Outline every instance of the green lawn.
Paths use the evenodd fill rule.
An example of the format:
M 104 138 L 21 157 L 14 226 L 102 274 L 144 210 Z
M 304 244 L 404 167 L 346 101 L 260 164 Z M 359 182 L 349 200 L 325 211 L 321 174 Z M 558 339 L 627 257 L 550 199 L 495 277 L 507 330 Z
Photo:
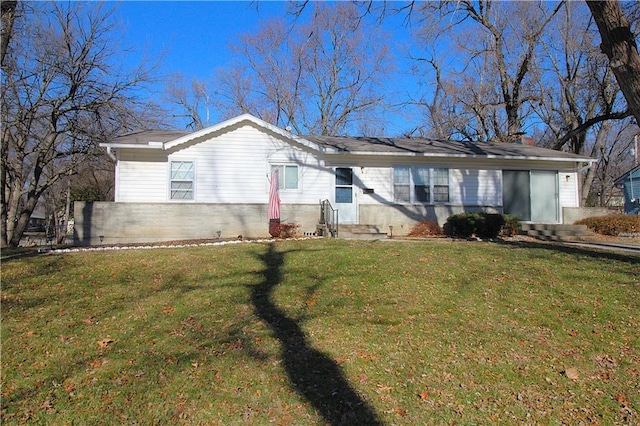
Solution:
M 284 425 L 335 424 L 640 424 L 640 258 L 543 244 L 517 245 L 474 242 L 364 242 L 309 240 L 191 248 L 90 252 L 12 257 L 2 262 L 2 424 L 280 424 Z

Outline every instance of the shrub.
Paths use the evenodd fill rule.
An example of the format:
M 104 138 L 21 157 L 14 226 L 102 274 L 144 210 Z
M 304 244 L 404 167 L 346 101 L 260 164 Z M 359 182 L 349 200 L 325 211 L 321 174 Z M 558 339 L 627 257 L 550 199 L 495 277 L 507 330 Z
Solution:
M 414 225 L 409 232 L 407 236 L 414 237 L 426 237 L 442 235 L 443 233 L 442 229 L 436 222 L 427 220 L 428 221 L 423 221 Z
M 279 225 L 279 237 L 284 239 L 294 237 L 297 233 L 297 231 L 299 227 L 300 226 L 294 223 L 284 223 Z
M 496 238 L 501 232 L 505 224 L 505 220 L 502 214 L 494 214 L 489 213 L 480 215 L 485 219 L 478 222 L 479 226 L 476 234 L 481 237 L 486 238 Z
M 290 238 L 296 235 L 299 225 L 292 223 L 280 223 L 276 220 L 271 220 L 269 224 L 269 232 L 272 237 L 277 238 L 284 238 L 282 239 Z
M 449 217 L 444 230 L 447 235 L 464 238 L 475 236 L 483 238 L 496 238 L 501 231 L 505 221 L 504 217 L 500 214 L 484 213 L 461 213 Z
M 640 216 L 634 215 L 613 214 L 612 215 L 593 217 L 583 219 L 576 222 L 576 224 L 583 224 L 596 233 L 603 235 L 617 236 L 623 233 L 635 234 L 640 232 Z
M 517 234 L 520 227 L 520 223 L 521 219 L 517 216 L 511 216 L 504 213 L 502 216 L 505 222 L 500 233 L 501 235 L 509 237 L 513 236 Z

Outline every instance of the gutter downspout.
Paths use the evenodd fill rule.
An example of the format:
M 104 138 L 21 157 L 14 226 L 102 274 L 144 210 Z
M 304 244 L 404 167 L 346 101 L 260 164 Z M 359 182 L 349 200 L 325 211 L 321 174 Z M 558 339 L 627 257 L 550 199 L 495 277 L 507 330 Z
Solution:
M 118 171 L 119 167 L 119 163 L 117 160 L 115 149 L 114 151 L 113 148 L 109 146 L 106 151 L 108 156 L 115 162 L 114 181 L 114 201 L 116 202 L 118 201 L 119 191 L 119 181 L 118 183 L 119 177 L 118 179 L 119 174 Z
M 112 152 L 112 147 L 108 146 L 110 147 L 107 147 L 107 154 L 112 160 L 117 161 L 117 159 L 113 151 Z

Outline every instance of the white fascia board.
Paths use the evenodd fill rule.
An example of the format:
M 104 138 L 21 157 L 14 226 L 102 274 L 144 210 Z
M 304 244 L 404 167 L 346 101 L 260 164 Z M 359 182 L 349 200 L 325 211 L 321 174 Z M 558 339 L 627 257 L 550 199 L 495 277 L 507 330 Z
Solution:
M 142 144 L 130 144 L 108 143 L 100 143 L 99 146 L 102 147 L 117 149 L 123 148 L 144 149 L 156 149 L 163 150 L 162 143 L 150 142 L 146 145 Z

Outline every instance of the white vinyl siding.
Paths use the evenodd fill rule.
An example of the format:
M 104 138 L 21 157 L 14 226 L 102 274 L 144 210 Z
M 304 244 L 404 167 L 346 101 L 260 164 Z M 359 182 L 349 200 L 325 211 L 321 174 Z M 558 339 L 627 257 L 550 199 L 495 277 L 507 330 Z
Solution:
M 123 202 L 163 202 L 167 200 L 168 184 L 168 168 L 166 160 L 166 154 L 159 151 L 151 150 L 134 153 L 132 156 L 129 152 L 120 154 L 122 158 L 118 163 L 117 171 L 118 175 L 117 178 L 118 188 L 116 201 Z
M 250 125 L 244 125 L 201 142 L 178 149 L 169 156 L 169 161 L 189 161 L 197 158 L 197 167 L 195 183 L 196 200 L 200 203 L 249 203 L 266 204 L 268 200 L 269 177 L 272 165 L 285 165 L 285 178 L 280 177 L 281 184 L 289 187 L 279 193 L 283 204 L 296 203 L 308 203 L 317 204 L 319 199 L 327 197 L 332 187 L 332 170 L 322 168 L 321 161 L 309 153 L 293 146 Z M 287 176 L 288 172 L 292 173 L 297 168 L 297 189 L 291 189 L 295 184 L 295 175 Z
M 502 206 L 502 189 L 501 170 L 459 169 L 450 169 L 450 203 L 454 204 L 474 206 Z
M 559 195 L 560 207 L 575 207 L 579 206 L 577 183 L 577 177 L 575 172 L 560 172 L 558 180 L 559 182 Z
M 117 202 L 170 202 L 170 163 L 174 161 L 196 161 L 196 172 L 194 186 L 195 201 L 199 203 L 247 203 L 266 204 L 268 200 L 268 178 L 271 163 L 296 167 L 298 171 L 298 190 L 282 190 L 280 196 L 283 204 L 317 204 L 319 199 L 329 198 L 333 185 L 333 170 L 324 168 L 323 162 L 312 154 L 293 146 L 250 125 L 244 125 L 198 143 L 179 146 L 169 151 L 120 149 L 117 173 L 118 197 Z M 290 186 L 294 184 L 292 179 L 282 183 Z

